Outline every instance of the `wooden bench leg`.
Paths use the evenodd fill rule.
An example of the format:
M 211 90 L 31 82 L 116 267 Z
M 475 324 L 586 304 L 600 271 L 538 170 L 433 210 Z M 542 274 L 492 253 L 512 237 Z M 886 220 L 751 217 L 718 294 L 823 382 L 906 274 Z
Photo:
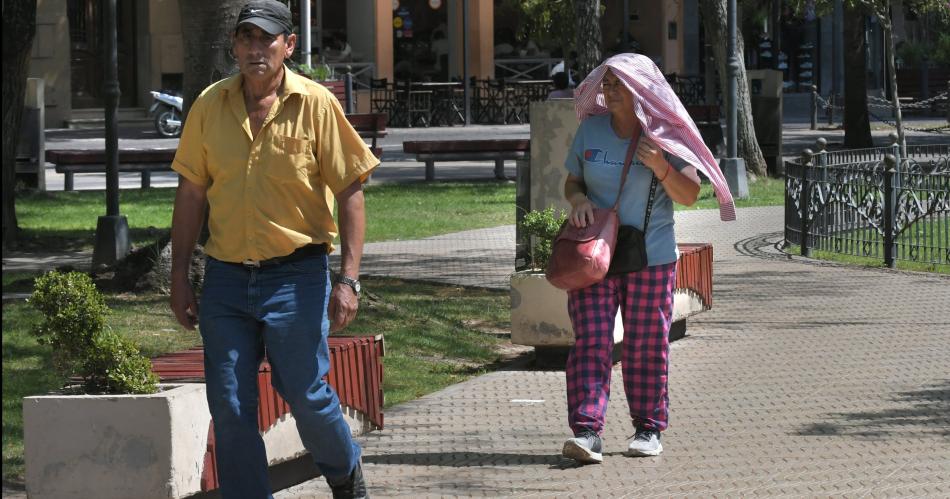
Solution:
M 425 181 L 434 181 L 434 160 L 425 160 Z
M 494 172 L 496 180 L 507 180 L 504 171 L 504 159 L 495 159 L 495 167 Z
M 150 188 L 150 182 L 151 172 L 149 171 L 143 171 L 141 174 L 141 189 L 146 189 Z
M 66 172 L 64 175 L 64 191 L 72 191 L 74 188 L 74 181 L 72 172 Z

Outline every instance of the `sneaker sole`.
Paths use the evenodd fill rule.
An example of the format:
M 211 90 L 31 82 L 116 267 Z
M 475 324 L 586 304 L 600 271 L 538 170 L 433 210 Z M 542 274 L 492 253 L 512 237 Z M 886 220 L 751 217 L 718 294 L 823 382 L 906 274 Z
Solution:
M 562 456 L 572 459 L 581 463 L 590 464 L 599 464 L 603 462 L 603 457 L 601 453 L 597 453 L 578 445 L 574 441 L 569 441 L 564 444 L 562 452 Z
M 650 457 L 659 455 L 663 450 L 662 444 L 658 444 L 658 448 L 654 450 L 650 451 L 643 451 L 639 450 L 629 449 L 624 454 L 629 457 Z

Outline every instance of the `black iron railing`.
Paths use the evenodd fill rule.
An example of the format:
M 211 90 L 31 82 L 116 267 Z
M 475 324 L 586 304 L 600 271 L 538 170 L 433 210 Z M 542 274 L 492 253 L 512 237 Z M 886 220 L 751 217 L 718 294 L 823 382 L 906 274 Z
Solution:
M 893 268 L 897 260 L 950 266 L 950 144 L 907 147 L 907 156 L 902 158 L 894 136 L 892 146 L 868 149 L 832 152 L 826 151 L 824 139 L 819 139 L 815 152 L 807 148 L 799 160 L 786 162 L 785 239 L 787 243 L 800 245 L 802 256 L 809 256 L 815 250 L 883 260 L 886 265 Z

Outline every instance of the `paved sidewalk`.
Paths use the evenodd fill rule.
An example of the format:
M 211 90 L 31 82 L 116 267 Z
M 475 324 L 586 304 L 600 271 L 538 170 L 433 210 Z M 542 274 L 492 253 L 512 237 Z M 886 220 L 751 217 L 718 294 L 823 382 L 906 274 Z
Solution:
M 720 224 L 715 211 L 677 212 L 677 229 L 680 241 L 712 241 L 716 247 L 714 309 L 689 321 L 688 336 L 672 346 L 670 381 L 671 425 L 663 440 L 666 451 L 660 457 L 632 459 L 621 455 L 632 432 L 625 413 L 619 369 L 615 367 L 603 465 L 578 467 L 558 455 L 567 433 L 564 372 L 516 370 L 491 373 L 388 410 L 386 430 L 363 436 L 365 471 L 373 496 L 665 497 L 750 496 L 822 497 L 832 495 L 857 496 L 950 497 L 950 309 L 950 278 L 938 275 L 855 268 L 790 258 L 774 250 L 781 237 L 781 207 L 739 209 L 739 222 Z M 327 497 L 327 487 L 320 478 L 275 494 L 278 499 Z

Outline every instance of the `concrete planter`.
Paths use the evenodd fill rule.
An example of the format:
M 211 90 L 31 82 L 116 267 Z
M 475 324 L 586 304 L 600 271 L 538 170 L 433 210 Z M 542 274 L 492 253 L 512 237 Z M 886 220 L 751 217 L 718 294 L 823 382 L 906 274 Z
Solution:
M 179 498 L 199 492 L 209 429 L 210 418 L 203 384 L 164 386 L 160 393 L 149 395 L 55 395 L 26 397 L 23 404 L 26 481 L 28 496 L 35 499 L 91 497 L 102 498 Z
M 23 404 L 27 494 L 32 499 L 86 498 L 109 499 L 183 498 L 200 493 L 202 477 L 205 471 L 210 419 L 204 383 L 163 385 L 163 391 L 150 395 L 55 395 L 26 397 Z M 306 454 L 297 432 L 294 418 L 288 413 L 263 433 L 269 464 L 274 465 L 287 462 Z M 362 426 L 350 417 L 345 417 L 356 433 L 362 433 Z
M 572 346 L 574 342 L 574 335 L 567 309 L 567 293 L 551 285 L 541 272 L 524 271 L 513 274 L 510 279 L 511 289 L 511 343 L 533 346 L 539 349 L 564 348 Z M 685 336 L 685 318 L 703 311 L 703 305 L 698 296 L 685 290 L 676 289 L 674 293 L 673 323 L 670 333 L 671 342 Z M 620 343 L 623 338 L 623 328 L 619 312 L 615 318 L 614 333 L 614 343 Z
M 547 281 L 543 272 L 523 271 L 512 274 L 510 279 L 511 291 L 511 343 L 540 347 L 571 347 L 574 342 L 573 329 L 567 309 L 567 292 L 554 287 Z M 614 342 L 619 343 L 623 337 L 623 329 L 619 314 L 617 314 L 614 330 Z

